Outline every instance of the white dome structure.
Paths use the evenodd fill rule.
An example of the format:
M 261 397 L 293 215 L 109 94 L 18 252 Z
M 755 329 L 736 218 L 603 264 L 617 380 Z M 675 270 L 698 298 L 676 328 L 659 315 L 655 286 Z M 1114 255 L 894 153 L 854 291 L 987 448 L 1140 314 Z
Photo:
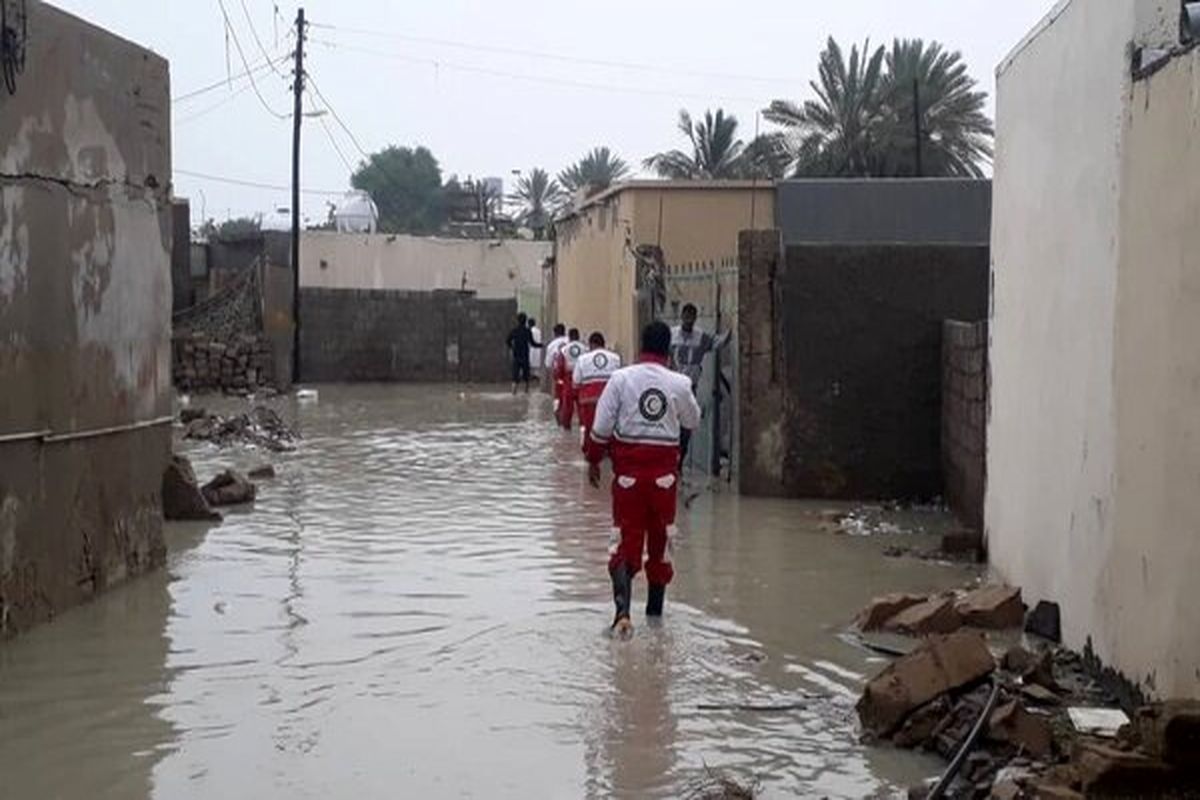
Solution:
M 363 191 L 352 191 L 347 193 L 337 205 L 334 211 L 334 217 L 338 232 L 363 233 L 372 233 L 376 232 L 379 215 L 377 207 L 367 192 Z

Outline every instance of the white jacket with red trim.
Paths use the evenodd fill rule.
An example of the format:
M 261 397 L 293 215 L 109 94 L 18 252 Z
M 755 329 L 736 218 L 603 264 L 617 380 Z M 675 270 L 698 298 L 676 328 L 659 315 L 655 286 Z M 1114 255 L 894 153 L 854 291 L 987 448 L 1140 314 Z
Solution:
M 578 339 L 573 341 L 569 341 L 562 347 L 561 352 L 565 362 L 566 372 L 568 376 L 572 375 L 578 360 L 581 357 L 587 352 L 586 346 Z
M 568 341 L 566 335 L 557 337 L 547 344 L 545 348 L 544 367 L 548 369 L 553 368 L 555 359 L 566 345 Z
M 573 374 L 573 383 L 579 392 L 581 399 L 598 400 L 600 394 L 613 373 L 621 367 L 620 355 L 602 348 L 589 351 L 577 360 Z
M 667 368 L 665 359 L 644 357 L 639 363 L 617 370 L 611 377 L 601 396 L 587 446 L 587 459 L 596 464 L 609 452 L 617 475 L 662 475 L 674 473 L 678 469 L 680 428 L 693 429 L 699 425 L 701 412 L 692 390 L 690 378 Z

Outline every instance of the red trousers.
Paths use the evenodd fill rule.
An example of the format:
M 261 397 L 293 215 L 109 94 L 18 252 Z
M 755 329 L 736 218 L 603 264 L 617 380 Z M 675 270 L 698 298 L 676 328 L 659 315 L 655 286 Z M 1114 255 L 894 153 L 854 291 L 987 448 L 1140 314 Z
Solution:
M 597 400 L 594 398 L 585 398 L 581 396 L 578 400 L 577 406 L 580 423 L 582 429 L 581 438 L 581 448 L 586 454 L 587 450 L 587 443 L 594 420 L 596 412 Z
M 674 572 L 671 560 L 670 538 L 674 528 L 677 493 L 677 477 L 673 473 L 658 477 L 638 476 L 617 476 L 612 483 L 614 525 L 619 531 L 619 539 L 610 549 L 609 571 L 624 563 L 633 575 L 643 567 L 643 550 L 645 554 L 645 568 L 649 584 L 666 586 L 671 582 Z
M 568 430 L 571 429 L 573 420 L 575 403 L 575 392 L 571 375 L 568 372 L 562 380 L 560 391 L 560 399 L 558 407 L 558 420 L 561 425 Z

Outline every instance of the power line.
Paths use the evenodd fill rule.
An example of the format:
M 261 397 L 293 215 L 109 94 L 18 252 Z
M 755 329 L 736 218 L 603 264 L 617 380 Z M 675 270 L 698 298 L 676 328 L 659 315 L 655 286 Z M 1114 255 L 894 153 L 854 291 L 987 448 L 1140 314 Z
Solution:
M 232 83 L 247 78 L 253 73 L 261 72 L 269 66 L 268 62 L 260 61 L 246 71 L 230 77 L 226 77 L 197 89 L 172 98 L 172 103 L 181 103 L 215 90 L 227 87 Z M 272 62 L 278 62 L 290 57 L 289 53 L 270 60 Z
M 238 186 L 261 189 L 287 192 L 291 190 L 289 186 L 270 184 L 251 180 L 235 178 L 207 173 L 192 171 L 180 168 L 173 168 L 174 173 L 189 177 Z M 346 190 L 335 190 L 302 189 L 305 194 L 325 196 L 336 196 L 340 197 L 345 195 Z
M 333 49 L 339 49 L 432 66 L 436 69 L 448 69 L 509 79 L 575 88 L 605 91 L 623 94 L 633 94 L 681 99 L 685 98 L 745 103 L 764 103 L 764 97 L 753 98 L 745 96 L 717 95 L 706 93 L 648 89 L 640 87 L 588 82 L 519 73 L 455 63 L 432 58 L 410 56 L 394 52 L 365 48 L 317 39 L 308 41 Z
M 206 107 L 193 113 L 175 120 L 175 126 L 187 124 L 195 120 L 205 116 L 231 102 L 251 89 L 250 85 L 246 84 L 237 90 Z
M 466 50 L 519 56 L 568 63 L 696 77 L 762 83 L 795 85 L 801 82 L 797 77 L 774 77 L 705 71 L 657 65 L 643 62 L 633 62 L 577 56 L 483 44 L 365 29 L 346 27 L 329 24 L 311 23 L 312 27 L 338 32 L 394 39 L 416 43 L 435 45 Z
M 345 154 L 324 117 L 318 115 L 317 119 L 335 151 L 346 168 L 349 174 L 353 174 L 355 169 Z M 312 86 L 311 76 L 309 76 L 309 85 Z M 325 111 L 330 111 L 327 104 Z M 309 99 L 313 99 L 311 93 Z
M 255 93 L 264 109 L 273 116 L 281 120 L 289 118 L 285 114 L 275 111 L 267 101 L 259 89 L 239 40 L 235 29 L 232 24 L 223 0 L 217 0 L 223 17 L 227 32 L 232 38 L 235 48 L 246 71 Z
M 271 58 L 261 39 L 258 34 L 252 18 L 248 10 L 245 0 L 239 0 L 244 15 L 251 32 L 253 38 L 260 52 L 266 58 L 267 58 L 272 70 L 280 77 L 285 77 L 270 59 Z
M 364 159 L 370 159 L 370 156 L 361 145 L 359 141 L 322 92 L 310 74 L 309 76 L 309 84 L 326 108 L 346 134 L 355 147 Z

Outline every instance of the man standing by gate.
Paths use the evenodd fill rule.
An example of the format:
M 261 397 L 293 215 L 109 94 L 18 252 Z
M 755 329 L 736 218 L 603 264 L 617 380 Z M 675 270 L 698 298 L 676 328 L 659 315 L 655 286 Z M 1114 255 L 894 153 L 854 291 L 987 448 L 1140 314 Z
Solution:
M 671 329 L 671 368 L 685 375 L 690 379 L 693 396 L 696 393 L 702 372 L 703 357 L 714 348 L 714 340 L 711 335 L 696 327 L 698 309 L 693 303 L 687 303 L 681 310 L 681 324 Z M 680 469 L 688 453 L 692 431 L 686 428 L 681 431 L 680 448 Z

